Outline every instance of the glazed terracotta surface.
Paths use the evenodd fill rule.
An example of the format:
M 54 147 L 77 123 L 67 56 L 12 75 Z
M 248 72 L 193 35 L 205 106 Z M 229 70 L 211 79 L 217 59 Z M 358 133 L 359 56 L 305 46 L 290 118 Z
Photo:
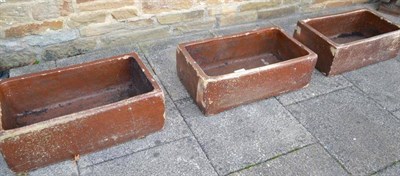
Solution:
M 30 170 L 64 160 L 71 159 L 75 156 L 95 151 L 135 138 L 139 138 L 159 130 L 163 127 L 165 108 L 163 92 L 135 53 L 124 55 L 68 67 L 11 78 L 0 82 L 1 121 L 0 144 L 1 151 L 7 163 L 12 170 L 18 172 Z
M 316 68 L 327 75 L 334 75 L 353 70 L 375 63 L 393 58 L 398 55 L 400 48 L 400 27 L 369 10 L 363 9 L 354 11 L 299 21 L 298 26 L 293 36 L 318 54 L 318 60 Z
M 217 38 L 181 44 L 177 47 L 177 69 L 179 78 L 191 96 L 203 112 L 207 115 L 211 115 L 243 104 L 270 97 L 301 88 L 307 85 L 311 79 L 311 75 L 317 59 L 317 55 L 284 33 L 281 29 L 274 27 Z

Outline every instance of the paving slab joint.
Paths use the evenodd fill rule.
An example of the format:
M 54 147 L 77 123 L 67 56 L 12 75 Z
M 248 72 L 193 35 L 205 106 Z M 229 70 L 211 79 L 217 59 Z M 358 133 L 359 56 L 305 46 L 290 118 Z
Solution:
M 327 152 L 330 157 L 338 163 L 343 170 L 350 175 L 352 175 L 346 168 L 343 163 L 342 163 L 327 150 L 321 143 L 318 138 L 317 138 L 307 129 L 305 125 L 303 125 L 299 119 L 295 116 L 294 115 L 291 111 L 287 110 L 285 106 L 279 101 L 278 101 L 285 109 L 285 110 L 289 112 L 291 116 L 293 116 L 297 121 L 297 122 L 305 128 L 316 141 L 317 139 L 317 143 Z M 335 92 L 348 88 L 353 86 L 348 86 L 343 88 L 330 92 L 331 93 Z M 328 93 L 313 97 L 308 99 L 312 99 L 320 97 L 320 96 L 330 94 Z M 294 103 L 292 104 L 297 104 L 307 100 L 302 100 L 302 101 Z
M 285 156 L 300 150 L 308 147 L 314 145 L 318 145 L 318 143 L 312 143 L 299 147 L 292 149 L 294 150 L 287 151 L 289 152 L 279 154 L 268 159 L 267 160 L 256 163 L 255 163 L 248 165 L 241 169 L 239 169 L 235 171 L 233 171 L 227 174 L 228 175 L 230 175 L 234 173 L 249 169 L 251 168 L 267 162 L 274 160 L 283 156 Z

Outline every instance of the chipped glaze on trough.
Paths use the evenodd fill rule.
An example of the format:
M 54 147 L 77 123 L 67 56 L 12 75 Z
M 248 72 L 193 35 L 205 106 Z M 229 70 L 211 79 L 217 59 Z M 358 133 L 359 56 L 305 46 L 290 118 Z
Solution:
M 1 123 L 0 142 L 0 149 L 9 167 L 16 172 L 26 171 L 64 160 L 72 159 L 77 155 L 85 154 L 136 138 L 140 138 L 161 129 L 164 125 L 165 111 L 164 94 L 136 53 L 132 53 L 68 67 L 11 78 L 0 82 Z
M 212 115 L 237 106 L 284 93 L 290 91 L 302 88 L 308 84 L 311 78 L 312 71 L 316 63 L 317 55 L 307 48 L 287 35 L 280 29 L 276 27 L 272 27 L 233 35 L 180 44 L 177 49 L 177 72 L 181 81 L 191 96 L 203 112 L 207 115 Z
M 316 68 L 326 75 L 331 76 L 354 70 L 365 66 L 396 57 L 400 49 L 400 27 L 371 11 L 367 9 L 360 9 L 358 10 L 332 15 L 303 20 L 298 22 L 294 37 L 302 43 L 318 54 L 318 59 Z

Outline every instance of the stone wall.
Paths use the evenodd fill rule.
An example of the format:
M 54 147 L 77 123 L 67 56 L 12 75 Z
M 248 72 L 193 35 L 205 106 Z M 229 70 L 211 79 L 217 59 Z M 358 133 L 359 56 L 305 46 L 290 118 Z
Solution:
M 0 0 L 0 71 L 16 67 L 69 57 L 85 53 L 96 49 L 112 47 L 135 41 L 147 40 L 201 30 L 219 28 L 225 26 L 262 20 L 299 12 L 305 12 L 321 10 L 327 8 L 349 5 L 356 3 L 364 3 L 369 0 L 246 0 Z

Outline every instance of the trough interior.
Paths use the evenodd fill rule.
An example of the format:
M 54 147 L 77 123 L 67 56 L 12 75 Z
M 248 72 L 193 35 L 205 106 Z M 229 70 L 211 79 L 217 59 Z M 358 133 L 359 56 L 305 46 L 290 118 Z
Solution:
M 152 91 L 153 87 L 137 62 L 133 57 L 128 59 L 112 59 L 105 62 L 95 62 L 89 65 L 81 66 L 74 69 L 65 69 L 60 72 L 50 72 L 26 77 L 23 79 L 16 79 L 3 82 L 0 86 L 0 102 L 1 100 L 2 127 L 4 130 L 17 128 L 54 118 L 112 103 L 141 94 Z
M 212 76 L 217 76 L 251 69 L 303 56 L 308 55 L 307 51 L 302 48 L 292 41 L 278 29 L 273 28 L 273 29 L 264 30 L 235 36 L 232 36 L 216 39 L 209 41 L 186 46 L 186 48 L 191 56 L 207 75 Z
M 390 32 L 400 29 L 395 25 L 390 23 L 376 15 L 368 11 L 359 11 L 353 13 L 330 16 L 320 18 L 312 19 L 306 22 L 309 25 L 336 43 L 341 44 L 347 43 L 359 40 L 368 38 Z

